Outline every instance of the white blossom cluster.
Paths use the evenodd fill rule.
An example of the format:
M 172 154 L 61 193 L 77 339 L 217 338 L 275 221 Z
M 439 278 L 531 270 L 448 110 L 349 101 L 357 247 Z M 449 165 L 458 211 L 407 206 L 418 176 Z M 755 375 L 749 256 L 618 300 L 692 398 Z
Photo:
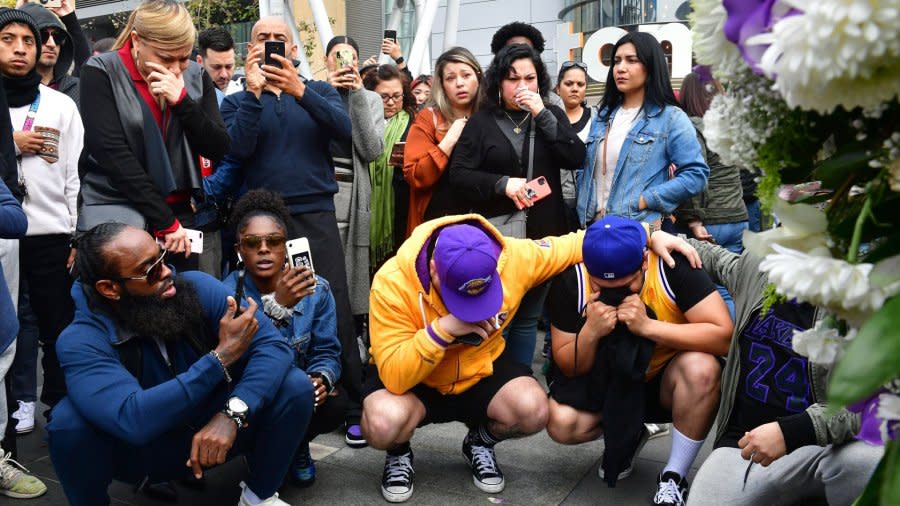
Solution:
M 842 336 L 836 328 L 830 327 L 826 318 L 817 322 L 813 328 L 802 331 L 795 330 L 792 343 L 793 348 L 798 354 L 808 357 L 812 362 L 827 365 L 833 364 L 846 345 L 854 338 L 857 330 L 851 329 L 846 336 Z
M 714 76 L 721 80 L 728 80 L 736 74 L 740 69 L 745 67 L 740 52 L 737 47 L 724 37 L 724 25 L 727 18 L 727 13 L 721 0 L 692 0 L 691 29 L 694 55 L 697 62 L 703 65 L 714 66 Z
M 803 12 L 780 20 L 773 27 L 771 32 L 751 38 L 750 43 L 770 44 L 758 65 L 767 75 L 775 80 L 775 87 L 790 106 L 827 113 L 842 105 L 848 110 L 858 106 L 873 107 L 883 102 L 895 99 L 900 93 L 900 0 L 820 0 L 813 2 L 802 0 L 779 0 Z
M 852 264 L 842 260 L 812 255 L 784 247 L 778 244 L 772 244 L 775 253 L 767 255 L 760 265 L 760 270 L 769 274 L 769 282 L 774 284 L 780 294 L 826 308 L 856 327 L 869 316 L 882 307 L 886 299 L 900 291 L 900 281 L 886 286 L 876 286 L 871 283 L 869 276 L 874 266 L 870 263 Z

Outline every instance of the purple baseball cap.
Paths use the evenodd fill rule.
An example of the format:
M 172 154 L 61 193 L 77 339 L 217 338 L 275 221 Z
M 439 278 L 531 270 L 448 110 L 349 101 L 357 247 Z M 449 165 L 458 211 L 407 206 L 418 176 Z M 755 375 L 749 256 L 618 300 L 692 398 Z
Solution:
M 464 322 L 473 323 L 485 320 L 494 316 L 499 312 L 503 301 L 503 288 L 497 268 L 497 264 L 501 249 L 500 245 L 489 237 L 481 228 L 466 224 L 459 224 L 446 227 L 440 231 L 435 245 L 433 257 L 441 288 L 441 295 L 449 312 Z
M 607 216 L 591 225 L 586 231 L 583 242 L 583 260 L 590 275 L 599 278 L 613 280 L 629 276 L 638 270 L 643 262 L 644 250 L 647 244 L 647 236 L 643 225 L 637 221 L 616 216 Z

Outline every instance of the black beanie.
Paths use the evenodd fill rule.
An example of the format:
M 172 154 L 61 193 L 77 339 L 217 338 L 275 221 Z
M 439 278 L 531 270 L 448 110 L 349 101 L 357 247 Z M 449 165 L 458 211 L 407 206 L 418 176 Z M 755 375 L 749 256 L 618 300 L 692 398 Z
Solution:
M 34 35 L 36 42 L 36 61 L 40 59 L 42 41 L 38 27 L 33 17 L 21 10 L 17 9 L 4 8 L 0 8 L 0 29 L 11 23 L 20 23 L 28 26 Z

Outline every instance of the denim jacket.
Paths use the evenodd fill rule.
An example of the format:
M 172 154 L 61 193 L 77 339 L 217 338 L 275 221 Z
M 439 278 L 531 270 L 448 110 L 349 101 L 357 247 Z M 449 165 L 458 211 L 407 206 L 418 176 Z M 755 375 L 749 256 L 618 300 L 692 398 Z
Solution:
M 623 143 L 613 176 L 611 189 L 605 213 L 651 223 L 672 213 L 680 203 L 701 192 L 706 185 L 710 169 L 704 160 L 695 130 L 687 115 L 679 107 L 667 106 L 662 108 L 646 103 L 643 113 L 639 115 Z M 582 170 L 578 172 L 576 208 L 580 225 L 584 228 L 597 214 L 596 185 L 594 176 L 595 160 L 602 152 L 601 146 L 606 133 L 607 124 L 603 119 L 606 113 L 604 108 L 593 118 L 586 142 L 587 154 Z M 669 178 L 669 164 L 674 164 L 676 168 L 674 178 Z M 639 199 L 643 195 L 647 209 L 639 210 Z M 610 117 L 611 123 L 618 109 Z
M 318 373 L 325 377 L 331 387 L 335 386 L 341 375 L 341 345 L 337 337 L 336 306 L 329 283 L 322 277 L 317 276 L 317 285 L 313 294 L 303 298 L 294 306 L 291 324 L 286 326 L 275 325 L 294 352 L 294 365 L 309 374 Z M 246 276 L 244 282 L 245 296 L 253 298 L 262 307 L 261 295 L 250 276 Z M 233 291 L 236 287 L 238 271 L 234 271 L 222 282 Z

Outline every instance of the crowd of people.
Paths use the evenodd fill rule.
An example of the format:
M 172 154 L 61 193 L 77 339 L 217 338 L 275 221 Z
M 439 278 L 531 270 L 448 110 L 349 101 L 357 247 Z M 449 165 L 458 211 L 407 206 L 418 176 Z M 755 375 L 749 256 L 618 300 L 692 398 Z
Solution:
M 648 33 L 630 32 L 616 42 L 599 105 L 586 103 L 587 65 L 563 61 L 554 80 L 542 57 L 545 41 L 536 28 L 516 21 L 498 29 L 491 42 L 492 60 L 485 70 L 467 48 L 453 47 L 437 57 L 433 75 L 411 75 L 396 39 L 385 38 L 380 50 L 389 63 L 361 59 L 356 41 L 337 35 L 324 47 L 326 80 L 305 79 L 296 72 L 298 44 L 282 17 L 262 17 L 253 26 L 240 82 L 233 39 L 225 28 L 198 31 L 183 4 L 169 0 L 145 0 L 134 10 L 117 38 L 88 45 L 70 1 L 55 9 L 29 3 L 0 11 L 0 39 L 2 179 L 0 186 L 0 405 L 0 495 L 37 498 L 47 487 L 15 461 L 15 435 L 34 431 L 37 408 L 43 404 L 51 461 L 71 505 L 109 504 L 107 489 L 113 479 L 134 483 L 142 493 L 173 500 L 172 480 L 202 481 L 205 469 L 244 455 L 249 469 L 238 504 L 285 505 L 276 492 L 286 484 L 311 486 L 317 474 L 308 443 L 321 434 L 341 429 L 347 445 L 385 451 L 381 493 L 389 503 L 411 499 L 415 478 L 412 435 L 423 424 L 461 422 L 469 428 L 461 446 L 476 488 L 494 495 L 507 485 L 494 448 L 500 442 L 545 431 L 563 446 L 606 439 L 598 478 L 611 486 L 628 477 L 644 443 L 671 422 L 671 453 L 648 494 L 654 505 L 791 503 L 822 496 L 831 504 L 852 504 L 880 459 L 880 450 L 853 440 L 860 420 L 847 411 L 829 412 L 823 395 L 828 369 L 792 351 L 792 332 L 812 328 L 821 316 L 814 306 L 788 301 L 761 311 L 766 276 L 741 244 L 742 231 L 761 227 L 751 168 L 728 166 L 706 147 L 701 118 L 720 87 L 704 68 L 689 74 L 676 95 L 660 43 Z M 533 372 L 540 321 L 546 320 L 546 390 Z M 690 487 L 687 475 L 713 426 L 715 448 Z M 37 398 L 38 347 L 42 352 L 43 388 Z M 281 43 L 284 53 L 265 51 L 269 42 Z

